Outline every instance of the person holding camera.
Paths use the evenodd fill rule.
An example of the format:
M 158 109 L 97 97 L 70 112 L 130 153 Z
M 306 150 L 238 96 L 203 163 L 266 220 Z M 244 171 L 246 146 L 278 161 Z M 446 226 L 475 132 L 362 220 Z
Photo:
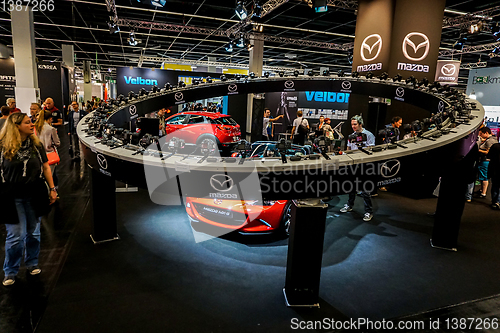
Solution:
M 293 122 L 292 132 L 291 139 L 293 142 L 295 144 L 303 146 L 304 144 L 305 138 L 307 134 L 309 131 L 309 124 L 307 120 L 303 118 L 303 112 L 299 110 L 298 112 L 297 110 L 297 117 Z
M 371 146 L 375 145 L 375 136 L 369 131 L 363 128 L 364 123 L 362 118 L 359 114 L 351 118 L 351 126 L 354 132 L 354 133 L 350 135 L 359 135 L 366 136 L 366 141 L 362 141 L 357 143 L 349 141 L 347 145 L 347 150 L 356 150 L 361 147 Z M 366 191 L 361 191 L 360 195 L 364 200 L 365 213 L 362 221 L 369 222 L 373 217 L 373 211 L 372 207 L 371 194 Z M 356 197 L 356 188 L 349 195 L 348 201 L 340 211 L 340 212 L 344 213 L 352 211 L 352 207 L 354 206 L 354 202 Z

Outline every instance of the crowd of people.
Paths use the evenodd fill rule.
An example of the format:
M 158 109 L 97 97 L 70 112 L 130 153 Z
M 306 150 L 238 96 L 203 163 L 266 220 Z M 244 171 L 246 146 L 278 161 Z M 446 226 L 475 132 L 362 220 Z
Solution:
M 40 225 L 41 217 L 49 212 L 50 206 L 58 199 L 56 166 L 60 159 L 57 153 L 63 128 L 64 116 L 62 111 L 55 107 L 53 98 L 45 98 L 43 105 L 35 102 L 30 105 L 29 115 L 22 112 L 16 106 L 15 98 L 8 98 L 5 105 L 0 108 L 2 116 L 0 120 L 0 192 L 3 198 L 1 223 L 5 224 L 7 233 L 5 245 L 5 258 L 3 266 L 4 273 L 3 286 L 9 286 L 14 284 L 23 258 L 27 271 L 30 275 L 37 275 L 41 273 L 41 269 L 38 265 L 38 259 L 40 251 Z M 79 159 L 79 146 L 76 134 L 76 127 L 78 123 L 87 113 L 79 110 L 79 105 L 76 101 L 71 103 L 71 108 L 68 114 L 68 135 L 71 140 L 74 153 L 74 160 Z

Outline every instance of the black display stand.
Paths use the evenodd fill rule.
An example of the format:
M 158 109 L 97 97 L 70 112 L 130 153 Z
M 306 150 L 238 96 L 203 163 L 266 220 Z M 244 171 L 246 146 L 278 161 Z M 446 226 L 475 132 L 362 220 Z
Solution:
M 476 165 L 478 158 L 478 154 L 477 145 L 474 145 L 467 155 L 460 161 L 449 166 L 441 178 L 441 181 L 431 241 L 431 246 L 436 248 L 457 251 L 457 246 L 460 224 L 466 200 L 465 196 L 467 191 L 468 183 L 475 181 L 476 171 Z
M 90 236 L 94 244 L 111 241 L 120 239 L 117 233 L 116 210 L 115 180 L 111 177 L 102 174 L 98 171 L 92 168 L 91 169 L 91 196 L 93 216 L 93 230 Z
M 292 215 L 288 248 L 286 276 L 285 286 L 283 290 L 287 306 L 292 307 L 300 306 L 303 307 L 319 307 L 319 290 L 325 228 L 326 217 L 328 205 L 323 203 L 319 200 L 315 199 L 314 201 L 310 201 L 311 205 L 300 202 L 293 201 L 292 208 Z

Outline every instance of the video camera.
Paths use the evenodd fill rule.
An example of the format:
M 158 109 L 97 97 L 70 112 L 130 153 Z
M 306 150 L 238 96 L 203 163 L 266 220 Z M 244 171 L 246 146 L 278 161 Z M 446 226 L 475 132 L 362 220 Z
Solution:
M 327 155 L 326 151 L 327 153 L 328 148 L 331 144 L 331 142 L 329 138 L 322 135 L 320 136 L 314 140 L 314 147 L 316 147 L 322 156 L 326 158 L 325 159 L 329 160 L 331 158 Z
M 288 150 L 292 148 L 292 142 L 288 140 L 282 139 L 281 140 L 277 142 L 276 147 L 281 156 L 282 160 L 282 163 L 287 163 L 286 156 L 287 149 Z
M 367 154 L 370 155 L 373 153 L 363 148 L 363 146 L 367 141 L 367 135 L 364 133 L 360 133 L 356 132 L 354 133 L 349 135 L 348 138 L 348 142 L 351 144 L 356 145 L 358 149 Z
M 405 132 L 414 132 L 418 134 L 419 133 L 422 131 L 422 123 L 418 120 L 416 120 L 412 122 L 413 123 L 403 125 L 403 130 L 404 128 Z

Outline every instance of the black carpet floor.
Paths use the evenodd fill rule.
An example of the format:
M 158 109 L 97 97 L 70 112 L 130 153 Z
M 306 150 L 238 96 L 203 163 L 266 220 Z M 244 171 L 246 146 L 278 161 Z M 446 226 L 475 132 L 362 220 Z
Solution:
M 353 213 L 341 214 L 339 210 L 345 202 L 346 196 L 335 197 L 330 203 L 325 235 L 319 309 L 286 308 L 282 291 L 286 270 L 287 240 L 268 237 L 242 237 L 234 234 L 197 243 L 183 206 L 158 206 L 150 201 L 147 191 L 117 194 L 119 240 L 94 246 L 90 238 L 91 224 L 87 173 L 81 163 L 61 165 L 60 179 L 61 201 L 44 223 L 41 264 L 43 271 L 39 279 L 22 278 L 13 288 L 0 288 L 0 332 L 93 332 L 290 332 L 297 321 L 319 321 L 325 318 L 339 321 L 362 318 L 373 320 L 421 320 L 427 323 L 432 319 L 441 318 L 441 328 L 424 327 L 405 331 L 442 332 L 447 317 L 499 318 L 500 272 L 500 212 L 491 210 L 484 199 L 476 199 L 466 206 L 460 232 L 458 253 L 431 248 L 429 241 L 433 220 L 427 213 L 435 210 L 436 198 L 414 200 L 384 191 L 374 199 L 375 218 L 367 223 L 362 221 L 362 199 L 358 197 Z M 325 327 L 316 327 L 308 331 L 338 331 Z

